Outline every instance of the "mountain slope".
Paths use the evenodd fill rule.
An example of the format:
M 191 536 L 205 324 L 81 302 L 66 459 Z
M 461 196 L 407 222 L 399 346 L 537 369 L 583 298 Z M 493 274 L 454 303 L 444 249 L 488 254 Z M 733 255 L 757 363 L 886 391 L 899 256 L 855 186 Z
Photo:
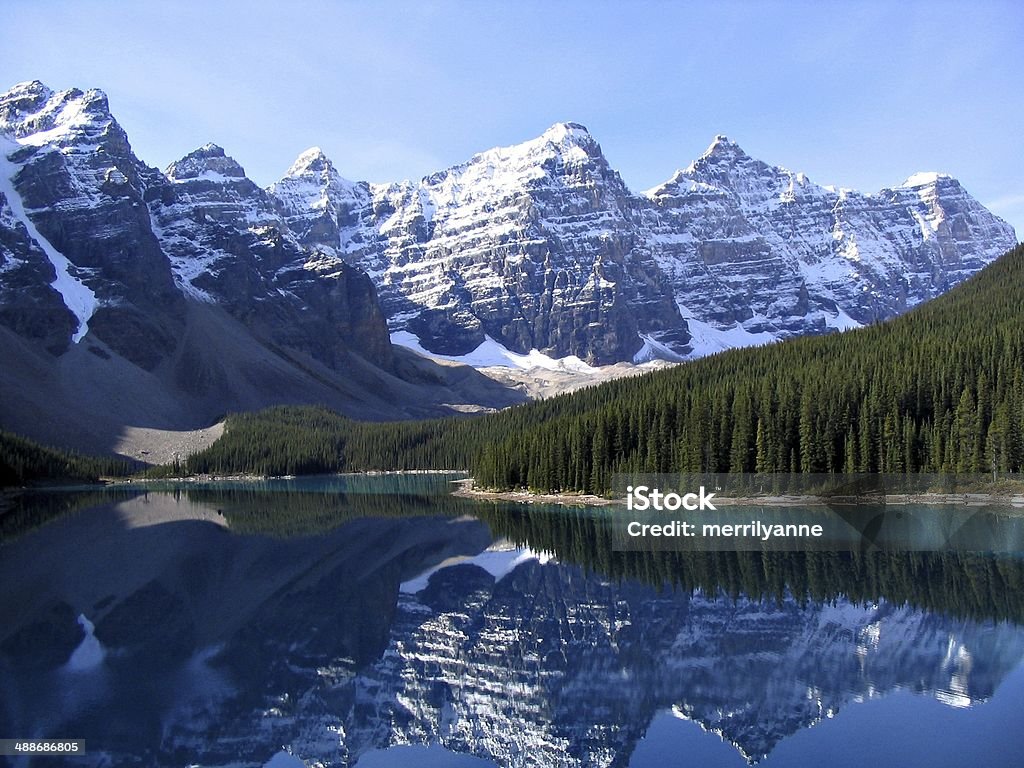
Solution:
M 221 148 L 209 144 L 170 166 L 165 175 L 138 160 L 101 91 L 53 91 L 33 81 L 0 96 L 0 342 L 4 363 L 0 372 L 0 422 L 6 428 L 55 445 L 104 452 L 118 449 L 125 426 L 178 430 L 206 426 L 232 410 L 246 410 L 281 403 L 319 403 L 360 418 L 392 418 L 453 412 L 451 405 L 502 407 L 522 398 L 497 385 L 405 354 L 396 359 L 372 282 L 356 268 L 302 246 L 277 214 L 272 201 Z
M 473 420 L 379 425 L 356 424 L 324 414 L 268 412 L 231 420 L 223 438 L 188 462 L 192 471 L 284 471 L 292 445 L 311 450 L 322 441 L 326 469 L 469 468 L 480 485 L 501 488 L 526 486 L 541 491 L 608 492 L 614 472 L 1019 472 L 1024 466 L 1024 269 L 1024 246 L 1019 246 L 955 290 L 891 322 L 839 335 L 798 339 L 763 348 L 732 351 L 637 378 L 615 382 Z M 253 435 L 274 434 L 277 444 L 259 443 Z M 305 424 L 314 418 L 319 423 L 315 438 Z
M 951 177 L 918 173 L 901 186 L 870 195 L 818 186 L 802 175 L 755 160 L 725 136 L 718 136 L 702 157 L 644 196 L 630 193 L 584 126 L 566 122 L 523 144 L 488 150 L 462 164 L 414 182 L 375 185 L 347 182 L 318 149 L 303 154 L 282 180 L 269 188 L 281 212 L 306 242 L 365 268 L 377 285 L 392 331 L 411 332 L 429 352 L 463 356 L 491 339 L 520 355 L 536 349 L 555 357 L 574 355 L 598 364 L 627 360 L 696 358 L 726 348 L 858 326 L 891 318 L 963 281 L 1017 242 L 1013 229 L 986 210 Z
M 21 84 L 0 98 L 0 132 L 6 134 L 0 147 L 0 191 L 5 196 L 1 215 L 11 223 L 18 248 L 4 254 L 3 270 L 20 263 L 39 264 L 31 281 L 21 279 L 16 286 L 4 279 L 4 290 L 25 291 L 32 296 L 36 314 L 47 308 L 28 338 L 39 338 L 39 325 L 54 320 L 45 347 L 58 353 L 79 342 L 88 334 L 131 362 L 148 371 L 173 349 L 175 336 L 180 332 L 184 302 L 166 269 L 166 260 L 151 229 L 144 199 L 155 177 L 133 154 L 124 131 L 110 114 L 105 94 L 97 90 L 53 92 L 38 82 Z M 44 253 L 50 268 L 38 255 Z
M 917 174 L 901 186 L 870 195 L 818 186 L 802 175 L 755 160 L 722 135 L 701 158 L 647 194 L 659 210 L 652 224 L 668 238 L 662 260 L 687 311 L 701 321 L 721 324 L 739 323 L 747 331 L 768 331 L 778 338 L 798 335 L 810 329 L 842 328 L 885 320 L 941 293 L 982 268 L 1016 242 L 1013 231 L 971 198 L 954 178 L 935 174 Z M 698 205 L 703 215 L 693 215 Z
M 416 182 L 380 185 L 346 182 L 320 150 L 303 153 L 282 181 L 262 190 L 222 148 L 208 143 L 160 172 L 138 159 L 100 90 L 53 92 L 37 81 L 18 85 L 0 98 L 0 341 L 6 364 L 0 374 L 0 424 L 41 440 L 89 450 L 111 450 L 126 426 L 180 430 L 208 425 L 226 412 L 284 403 L 321 404 L 359 418 L 405 418 L 506 406 L 525 395 L 461 369 L 394 349 L 391 338 L 458 358 L 475 349 L 584 358 L 591 363 L 694 358 L 719 349 L 876 322 L 935 296 L 979 269 L 1014 240 L 1013 232 L 946 177 L 919 174 L 902 187 L 870 196 L 818 187 L 801 176 L 750 158 L 721 136 L 703 157 L 645 196 L 631 193 L 587 130 L 576 123 L 557 124 L 533 141 L 479 153 L 469 161 Z

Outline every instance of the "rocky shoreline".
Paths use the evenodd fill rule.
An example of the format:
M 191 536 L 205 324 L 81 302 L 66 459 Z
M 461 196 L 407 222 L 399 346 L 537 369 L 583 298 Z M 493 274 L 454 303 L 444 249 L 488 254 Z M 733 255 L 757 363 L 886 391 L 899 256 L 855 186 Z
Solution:
M 918 494 L 877 494 L 857 496 L 775 495 L 735 497 L 715 497 L 715 506 L 830 506 L 876 504 L 893 505 L 928 504 L 934 505 L 987 506 L 998 505 L 1024 509 L 1024 494 L 960 493 L 922 493 Z M 611 499 L 590 494 L 561 493 L 549 494 L 534 493 L 526 490 L 496 491 L 476 488 L 472 478 L 453 482 L 457 487 L 453 495 L 465 498 L 506 501 L 527 504 L 558 504 L 572 506 L 595 506 L 624 505 L 624 499 Z
M 512 491 L 493 491 L 477 489 L 472 478 L 468 478 L 452 482 L 458 487 L 451 494 L 460 497 L 481 500 L 510 501 L 525 504 L 558 504 L 570 506 L 598 506 L 621 505 L 622 500 L 610 499 L 590 494 L 539 494 L 524 490 Z
M 855 506 L 868 504 L 897 505 L 923 504 L 957 506 L 1003 506 L 1024 510 L 1024 492 L 1008 493 L 975 493 L 868 494 L 857 496 L 829 496 L 793 494 L 726 497 L 717 495 L 714 500 L 716 507 L 745 506 Z M 513 502 L 523 504 L 551 504 L 582 507 L 624 506 L 626 500 L 581 493 L 536 493 L 525 489 L 509 490 L 495 490 L 476 488 L 473 478 L 467 477 L 450 481 L 454 488 L 451 495 L 469 499 Z M 294 475 L 282 476 L 250 475 L 204 475 L 161 478 L 103 478 L 97 487 L 116 485 L 148 485 L 168 483 L 255 482 L 296 479 Z M 374 471 L 338 473 L 337 477 L 354 476 L 421 475 L 459 474 L 453 470 L 372 470 Z M 9 504 L 9 496 L 26 489 L 12 488 L 4 491 L 5 499 L 0 500 L 0 508 Z

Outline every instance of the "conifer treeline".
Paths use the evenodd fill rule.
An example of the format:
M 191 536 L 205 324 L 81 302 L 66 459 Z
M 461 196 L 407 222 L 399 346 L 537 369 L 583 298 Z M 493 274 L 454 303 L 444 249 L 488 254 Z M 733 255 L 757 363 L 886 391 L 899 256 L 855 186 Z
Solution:
M 1019 472 L 1024 464 L 1024 247 L 1019 246 L 965 284 L 894 321 L 854 332 L 795 340 L 768 347 L 731 351 L 642 377 L 627 379 L 478 418 L 382 424 L 355 423 L 320 409 L 286 408 L 231 418 L 225 438 L 187 462 L 191 472 L 253 472 L 275 474 L 375 469 L 468 468 L 483 487 L 526 487 L 540 491 L 608 492 L 612 474 L 643 472 Z
M 137 468 L 135 464 L 126 460 L 107 457 L 86 456 L 81 454 L 47 447 L 12 433 L 0 431 L 0 487 L 19 486 L 43 480 L 54 480 L 84 482 L 95 482 L 105 476 L 123 476 L 129 474 Z

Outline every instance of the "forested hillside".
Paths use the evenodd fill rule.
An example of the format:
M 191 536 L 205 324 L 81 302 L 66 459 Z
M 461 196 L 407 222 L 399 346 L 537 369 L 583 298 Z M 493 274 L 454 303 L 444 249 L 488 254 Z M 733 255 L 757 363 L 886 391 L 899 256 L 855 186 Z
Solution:
M 768 347 L 732 351 L 642 377 L 611 382 L 598 387 L 474 419 L 379 424 L 355 423 L 319 409 L 286 408 L 230 418 L 225 437 L 187 462 L 192 472 L 253 472 L 275 474 L 376 469 L 468 468 L 483 487 L 527 487 L 541 491 L 606 492 L 613 474 L 623 472 L 1020 472 L 1024 459 L 1024 249 L 1019 245 L 971 280 L 943 296 L 890 323 L 843 334 L 800 339 Z
M 766 472 L 938 472 L 1020 471 L 1024 458 L 1024 252 L 1020 246 L 966 285 L 898 320 L 862 331 L 728 353 L 603 393 L 590 393 L 591 405 L 581 412 L 543 421 L 523 435 L 484 448 L 472 469 L 483 484 L 603 490 L 613 472 L 645 471 Z
M 133 462 L 104 457 L 92 457 L 45 447 L 17 435 L 0 430 L 0 487 L 24 485 L 38 481 L 51 480 L 82 482 L 95 482 L 104 476 L 124 476 L 137 468 Z

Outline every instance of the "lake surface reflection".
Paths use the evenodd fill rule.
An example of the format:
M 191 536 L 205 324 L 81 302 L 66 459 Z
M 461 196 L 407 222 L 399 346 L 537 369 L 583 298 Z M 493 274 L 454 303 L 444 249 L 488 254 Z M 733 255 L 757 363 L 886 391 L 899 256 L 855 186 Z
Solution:
M 20 531 L 0 546 L 0 738 L 85 738 L 88 752 L 81 765 L 328 766 L 728 766 L 887 765 L 900 766 L 1021 765 L 1024 753 L 1024 562 L 1019 555 L 958 552 L 614 552 L 607 511 L 453 499 L 445 476 L 385 476 L 116 491 L 80 496 L 46 494 L 22 500 L 12 517 Z M 15 765 L 46 764 L 41 759 L 5 758 Z M 28 531 L 39 515 L 56 518 Z

